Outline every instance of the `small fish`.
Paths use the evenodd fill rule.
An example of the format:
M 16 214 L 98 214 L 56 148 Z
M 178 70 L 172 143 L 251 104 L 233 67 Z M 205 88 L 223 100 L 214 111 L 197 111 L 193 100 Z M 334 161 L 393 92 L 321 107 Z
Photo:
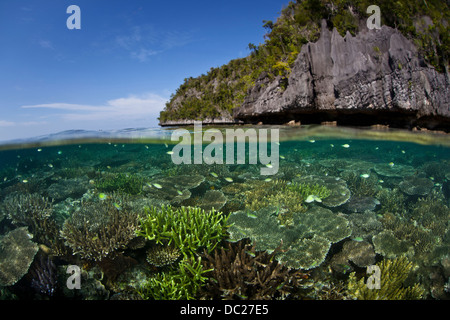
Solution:
M 391 161 L 388 165 L 391 167 L 393 167 L 395 164 L 392 162 Z
M 272 181 L 272 179 L 271 178 L 267 178 L 263 181 L 268 182 Z
M 251 213 L 247 213 L 247 217 L 255 219 L 258 217 L 256 215 Z
M 228 177 L 224 179 L 228 182 L 233 182 L 233 179 L 229 177 Z
M 163 187 L 161 185 L 157 183 L 153 183 L 153 186 L 158 189 L 161 189 Z
M 36 150 L 39 152 L 41 152 L 43 150 L 40 148 Z
M 315 140 L 309 140 L 310 143 L 315 143 Z
M 330 144 L 331 147 L 334 148 L 334 144 Z
M 94 236 L 92 239 L 93 241 L 94 239 L 94 241 L 99 239 L 99 237 L 98 236 Z
M 117 203 L 113 203 L 114 207 L 119 210 L 121 210 L 122 209 L 120 205 Z
M 384 180 L 380 180 L 382 179 L 378 180 L 379 183 L 384 183 Z
M 57 154 L 60 155 L 62 154 L 62 151 L 58 151 Z
M 212 172 L 211 171 L 210 175 L 216 178 L 218 178 L 218 175 L 216 173 Z
M 101 201 L 102 199 L 102 201 L 107 199 L 107 195 L 103 193 L 100 193 L 99 196 L 98 196 Z
M 168 151 L 167 154 L 170 155 L 174 154 L 174 152 L 172 151 Z
M 177 192 L 179 195 L 183 195 L 183 192 L 179 190 L 177 190 Z
M 28 180 L 25 179 L 21 181 L 24 183 L 28 183 Z
M 145 147 L 146 149 L 150 149 L 149 148 L 146 144 Z
M 285 159 L 285 157 L 281 155 L 280 156 L 281 159 Z
M 347 148 L 351 147 L 350 146 L 349 144 L 345 144 L 343 145 L 342 146 L 342 147 Z
M 405 150 L 401 150 L 402 154 L 405 154 L 406 153 Z
M 370 175 L 368 174 L 361 174 L 360 177 L 366 179 L 370 177 Z
M 53 166 L 51 163 L 49 164 L 48 165 L 49 168 L 53 168 Z
M 164 143 L 165 147 L 168 148 L 168 144 L 166 143 Z
M 361 237 L 356 237 L 352 239 L 353 241 L 360 242 L 364 241 L 365 240 Z
M 269 168 L 273 168 L 273 165 L 271 164 L 266 164 L 266 167 Z

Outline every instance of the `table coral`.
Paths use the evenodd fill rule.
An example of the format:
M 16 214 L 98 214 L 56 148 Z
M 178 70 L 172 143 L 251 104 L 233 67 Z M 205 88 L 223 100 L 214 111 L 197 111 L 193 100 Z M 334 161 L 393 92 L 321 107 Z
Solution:
M 230 225 L 229 232 L 232 240 L 237 241 L 246 238 L 250 238 L 255 244 L 257 250 L 265 250 L 272 252 L 282 244 L 280 252 L 276 254 L 276 258 L 287 266 L 295 268 L 299 268 L 307 270 L 319 266 L 324 260 L 332 243 L 337 242 L 351 235 L 351 230 L 347 219 L 334 213 L 330 210 L 322 207 L 315 206 L 305 212 L 295 212 L 293 218 L 293 225 L 290 227 L 285 227 L 279 224 L 276 215 L 277 211 L 277 207 L 270 207 L 264 208 L 255 212 L 243 211 L 239 211 L 230 215 L 229 220 Z
M 26 226 L 12 230 L 0 239 L 0 286 L 11 286 L 21 279 L 27 272 L 38 250 L 38 245 L 31 241 L 32 235 L 28 233 Z

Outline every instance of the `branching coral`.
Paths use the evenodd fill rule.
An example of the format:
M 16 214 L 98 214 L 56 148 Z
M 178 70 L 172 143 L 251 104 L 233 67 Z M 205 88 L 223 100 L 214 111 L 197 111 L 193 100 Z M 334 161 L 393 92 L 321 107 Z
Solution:
M 270 254 L 266 252 L 256 252 L 255 247 L 250 245 L 247 241 L 243 240 L 236 243 L 231 243 L 225 248 L 216 249 L 212 255 L 205 252 L 203 266 L 207 269 L 212 269 L 207 275 L 210 277 L 203 288 L 202 293 L 206 298 L 219 299 L 262 299 L 285 298 L 290 295 L 295 293 L 302 279 L 307 278 L 307 274 L 300 272 L 302 271 L 287 268 L 274 259 L 275 251 Z
M 69 247 L 73 250 L 74 254 L 79 254 L 82 259 L 99 261 L 106 257 L 112 258 L 118 251 L 126 248 L 130 240 L 136 237 L 136 232 L 139 226 L 139 214 L 125 205 L 119 207 L 115 201 L 111 198 L 100 202 L 85 202 L 79 211 L 74 212 L 70 219 L 65 221 L 61 234 Z
M 150 240 L 154 240 L 158 243 L 163 244 L 167 241 L 170 246 L 170 244 L 180 249 L 185 256 L 196 252 L 199 248 L 204 247 L 209 251 L 213 250 L 216 245 L 226 236 L 227 222 L 228 218 L 220 212 L 213 210 L 207 211 L 194 207 L 188 207 L 174 208 L 170 206 L 166 206 L 161 208 L 152 207 L 145 210 L 145 217 L 141 219 L 140 228 L 137 234 Z
M 406 282 L 411 273 L 414 269 L 414 265 L 404 257 L 396 259 L 392 260 L 386 259 L 378 263 L 380 279 L 380 289 L 369 288 L 366 283 L 366 279 L 362 278 L 358 280 L 355 273 L 351 273 L 348 284 L 348 290 L 351 295 L 360 300 L 415 300 L 423 298 L 424 291 L 418 283 L 413 286 L 406 286 Z
M 180 263 L 177 269 L 170 270 L 165 272 L 159 273 L 150 278 L 144 283 L 140 287 L 137 291 L 142 298 L 146 300 L 191 300 L 196 298 L 197 294 L 208 278 L 204 275 L 210 271 L 203 268 L 200 257 L 196 259 L 196 258 L 192 256 L 190 257 L 185 257 Z

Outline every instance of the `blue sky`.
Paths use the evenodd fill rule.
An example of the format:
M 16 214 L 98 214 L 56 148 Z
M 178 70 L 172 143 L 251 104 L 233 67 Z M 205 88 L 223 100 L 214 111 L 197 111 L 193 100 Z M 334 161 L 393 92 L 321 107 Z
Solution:
M 37 136 L 71 129 L 102 130 L 156 126 L 159 112 L 185 78 L 198 76 L 233 59 L 248 56 L 247 46 L 250 42 L 257 44 L 264 42 L 263 20 L 275 20 L 288 0 L 167 1 L 137 0 L 0 0 L 0 141 Z M 69 5 L 77 5 L 81 10 L 81 30 L 69 30 L 65 24 L 70 15 L 66 11 Z

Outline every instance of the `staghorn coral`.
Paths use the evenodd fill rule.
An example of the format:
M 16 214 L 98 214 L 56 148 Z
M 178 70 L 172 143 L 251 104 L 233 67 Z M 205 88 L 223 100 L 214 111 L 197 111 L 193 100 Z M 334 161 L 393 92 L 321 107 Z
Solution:
M 236 299 L 255 300 L 281 298 L 285 298 L 295 294 L 302 279 L 307 278 L 307 274 L 300 271 L 288 268 L 273 259 L 276 251 L 269 254 L 266 252 L 256 252 L 255 246 L 250 245 L 245 239 L 235 243 L 230 243 L 225 247 L 217 248 L 212 254 L 204 253 L 203 265 L 205 269 L 212 269 L 206 274 L 209 278 L 202 290 L 202 297 L 209 299 Z
M 0 239 L 0 286 L 12 286 L 26 274 L 38 250 L 38 245 L 31 241 L 32 235 L 29 234 L 26 227 L 23 227 L 12 230 Z
M 366 283 L 366 279 L 362 278 L 358 280 L 355 273 L 351 273 L 348 282 L 348 293 L 359 300 L 415 300 L 423 298 L 424 291 L 418 283 L 413 286 L 407 286 L 407 279 L 413 271 L 415 267 L 407 258 L 403 257 L 392 260 L 386 259 L 376 264 L 380 269 L 380 289 L 369 289 Z
M 149 240 L 155 240 L 156 243 L 163 244 L 167 241 L 169 245 L 179 248 L 184 255 L 189 255 L 196 252 L 199 248 L 204 247 L 209 251 L 213 250 L 216 245 L 226 236 L 227 222 L 228 218 L 220 212 L 213 210 L 207 211 L 194 207 L 188 207 L 174 208 L 171 206 L 164 206 L 160 208 L 153 207 L 145 209 L 145 216 L 140 223 L 140 228 L 136 235 L 142 236 Z
M 113 198 L 109 198 L 101 202 L 88 201 L 83 203 L 80 210 L 74 212 L 72 216 L 66 220 L 61 231 L 61 235 L 65 240 L 67 245 L 73 250 L 74 254 L 79 254 L 82 259 L 99 261 L 106 257 L 111 258 L 120 250 L 125 249 L 130 241 L 136 237 L 136 232 L 139 226 L 139 213 L 134 211 L 124 203 L 121 207 L 117 205 Z
M 208 278 L 204 275 L 211 270 L 205 270 L 202 265 L 200 257 L 196 258 L 192 256 L 188 258 L 185 256 L 179 264 L 177 269 L 170 270 L 165 272 L 158 273 L 146 280 L 137 290 L 142 299 L 146 300 L 150 299 L 155 300 L 191 300 L 196 298 L 199 291 Z

